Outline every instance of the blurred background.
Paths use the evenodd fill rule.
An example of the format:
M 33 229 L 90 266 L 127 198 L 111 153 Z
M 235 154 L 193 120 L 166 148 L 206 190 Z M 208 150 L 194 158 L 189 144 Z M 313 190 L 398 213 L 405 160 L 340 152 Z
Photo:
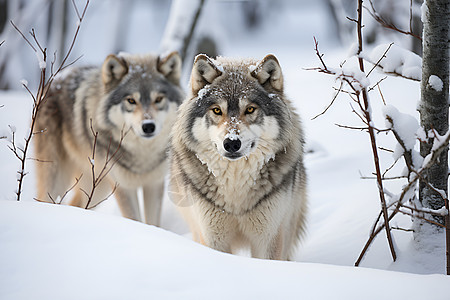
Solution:
M 182 47 L 173 40 L 188 36 L 183 55 L 185 56 L 183 81 L 187 82 L 191 62 L 197 53 L 206 53 L 212 56 L 218 55 L 249 56 L 262 57 L 269 52 L 282 56 L 301 57 L 297 62 L 297 68 L 310 66 L 315 62 L 313 36 L 318 39 L 323 50 L 332 51 L 336 48 L 349 48 L 354 40 L 355 25 L 348 19 L 356 18 L 356 0 L 246 0 L 193 0 L 175 1 L 153 0 L 92 0 L 89 5 L 71 56 L 71 62 L 81 56 L 77 64 L 100 64 L 108 54 L 122 51 L 137 53 L 153 52 L 158 53 L 179 49 L 169 49 Z M 46 48 L 50 61 L 56 52 L 56 65 L 60 61 L 72 42 L 78 19 L 73 3 L 81 12 L 86 2 L 78 0 L 0 0 L 0 42 L 4 42 L 0 48 L 0 89 L 21 89 L 21 80 L 26 79 L 31 88 L 35 87 L 39 78 L 39 67 L 33 51 L 11 24 L 11 20 L 31 40 L 29 33 L 34 28 L 40 45 Z M 420 8 L 422 0 L 373 0 L 373 7 L 384 20 L 402 29 L 421 33 Z M 421 44 L 411 37 L 400 35 L 377 24 L 366 12 L 364 32 L 367 45 L 388 41 L 393 41 L 420 54 Z M 364 1 L 368 12 L 373 10 L 369 1 Z

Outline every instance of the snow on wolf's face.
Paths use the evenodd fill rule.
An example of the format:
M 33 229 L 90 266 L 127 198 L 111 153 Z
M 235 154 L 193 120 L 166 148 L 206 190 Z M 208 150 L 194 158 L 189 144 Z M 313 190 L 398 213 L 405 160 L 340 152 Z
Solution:
M 195 63 L 191 80 L 192 93 L 197 95 L 191 101 L 189 121 L 192 125 L 191 130 L 193 138 L 206 148 L 213 147 L 221 156 L 230 160 L 237 160 L 250 155 L 258 149 L 266 155 L 273 155 L 277 149 L 276 144 L 280 134 L 280 119 L 284 115 L 283 111 L 285 107 L 275 93 L 269 93 L 251 73 L 251 69 L 247 63 L 237 60 L 227 64 L 215 65 L 211 60 L 203 58 L 197 58 Z M 198 74 L 202 78 L 195 78 Z

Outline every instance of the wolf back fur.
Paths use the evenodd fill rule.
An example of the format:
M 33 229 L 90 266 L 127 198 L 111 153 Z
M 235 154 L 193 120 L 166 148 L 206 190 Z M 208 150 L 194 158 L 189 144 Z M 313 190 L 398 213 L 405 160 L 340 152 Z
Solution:
M 184 96 L 179 84 L 181 69 L 181 60 L 176 52 L 163 57 L 149 54 L 145 55 L 132 55 L 123 53 L 118 55 L 109 55 L 101 67 L 73 67 L 65 71 L 54 82 L 47 98 L 38 114 L 36 126 L 39 133 L 34 136 L 35 155 L 38 160 L 36 168 L 37 174 L 37 199 L 49 202 L 64 194 L 75 182 L 76 178 L 81 179 L 74 189 L 75 193 L 71 205 L 85 207 L 92 187 L 91 167 L 93 163 L 97 177 L 108 158 L 118 149 L 116 156 L 118 160 L 101 183 L 96 188 L 92 199 L 91 206 L 95 205 L 110 194 L 116 184 L 115 195 L 122 213 L 126 217 L 142 221 L 138 203 L 137 189 L 142 187 L 144 196 L 144 211 L 145 221 L 150 224 L 159 225 L 161 204 L 164 188 L 164 179 L 168 166 L 166 153 L 170 130 L 176 118 L 176 111 Z M 98 132 L 95 148 L 95 160 L 91 162 L 94 144 L 94 132 Z
M 253 257 L 270 259 L 287 260 L 292 259 L 293 250 L 304 231 L 307 205 L 305 168 L 303 162 L 303 148 L 304 138 L 299 118 L 283 91 L 283 78 L 280 65 L 274 55 L 268 55 L 263 60 L 219 58 L 213 60 L 204 55 L 198 55 L 195 60 L 191 76 L 190 93 L 179 109 L 179 115 L 172 131 L 171 146 L 171 176 L 169 194 L 187 220 L 195 240 L 214 249 L 230 253 L 241 247 L 249 246 Z M 225 146 L 230 140 L 234 149 Z

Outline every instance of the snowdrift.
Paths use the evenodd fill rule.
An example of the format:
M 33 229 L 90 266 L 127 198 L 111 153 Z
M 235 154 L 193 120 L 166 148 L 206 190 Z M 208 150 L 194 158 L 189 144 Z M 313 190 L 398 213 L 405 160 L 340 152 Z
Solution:
M 261 260 L 221 253 L 202 246 L 174 233 L 119 217 L 67 206 L 28 202 L 0 201 L 0 299 L 59 299 L 242 299 L 422 299 L 449 300 L 450 277 L 443 275 L 421 275 L 370 269 L 297 262 L 285 262 Z

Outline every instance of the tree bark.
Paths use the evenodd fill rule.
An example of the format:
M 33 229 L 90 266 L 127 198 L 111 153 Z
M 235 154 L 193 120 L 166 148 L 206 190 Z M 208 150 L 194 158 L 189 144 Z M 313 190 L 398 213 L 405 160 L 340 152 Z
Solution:
M 426 132 L 434 130 L 440 135 L 447 133 L 449 126 L 449 43 L 450 11 L 450 0 L 426 0 L 424 4 L 422 17 L 424 22 L 423 39 L 423 58 L 421 92 L 421 101 L 419 109 L 422 126 Z M 449 204 L 433 188 L 443 191 L 447 194 L 448 190 L 448 145 L 447 149 L 443 151 L 438 162 L 429 169 L 419 184 L 419 199 L 423 207 L 434 209 L 438 209 Z M 421 141 L 420 152 L 423 157 L 429 154 L 434 141 L 434 136 L 429 134 L 427 140 Z M 426 216 L 444 225 L 446 218 L 447 224 L 447 238 L 449 234 L 448 217 L 434 216 Z M 442 82 L 442 88 L 437 88 L 430 84 L 430 76 L 437 76 Z M 448 256 L 449 246 L 449 239 L 447 239 L 447 272 L 450 271 Z M 420 228 L 418 228 L 418 234 L 420 234 Z
M 413 33 L 419 36 L 422 36 L 423 29 L 423 25 L 421 20 L 420 15 L 414 13 L 414 9 L 413 11 L 412 18 L 412 28 L 411 28 Z M 422 43 L 419 39 L 415 37 L 411 37 L 411 47 L 412 51 L 420 56 L 422 56 Z M 423 0 L 414 0 L 413 2 L 413 6 L 419 6 L 423 4 Z

